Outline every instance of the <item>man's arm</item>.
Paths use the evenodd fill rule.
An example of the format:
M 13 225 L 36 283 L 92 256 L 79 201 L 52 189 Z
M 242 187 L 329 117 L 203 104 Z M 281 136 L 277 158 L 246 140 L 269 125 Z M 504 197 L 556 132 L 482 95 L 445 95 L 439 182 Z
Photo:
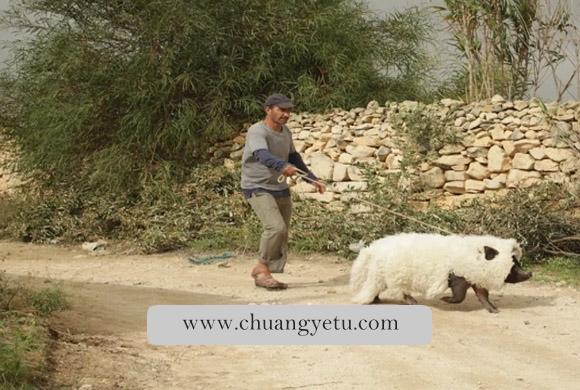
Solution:
M 310 184 L 316 188 L 319 193 L 324 193 L 326 189 L 324 184 L 320 182 L 318 178 L 307 168 L 301 156 L 298 152 L 291 152 L 289 155 L 289 162 L 301 170 L 307 173 L 307 178 L 311 179 Z
M 324 193 L 325 189 L 324 185 L 318 182 L 318 178 L 307 168 L 299 153 L 295 152 L 290 153 L 288 162 L 280 159 L 274 156 L 266 149 L 258 149 L 253 154 L 257 160 L 269 168 L 273 169 L 287 176 L 293 176 L 296 172 L 295 166 L 296 167 L 305 172 L 307 172 L 307 177 L 317 182 L 310 183 L 315 186 L 320 193 Z
M 298 152 L 293 152 L 289 154 L 289 162 L 301 170 L 307 173 L 307 177 L 313 180 L 318 180 L 318 178 L 308 169 L 301 156 Z
M 267 167 L 276 171 L 281 172 L 287 163 L 284 161 L 274 156 L 266 149 L 259 149 L 253 152 L 253 156 L 260 162 Z

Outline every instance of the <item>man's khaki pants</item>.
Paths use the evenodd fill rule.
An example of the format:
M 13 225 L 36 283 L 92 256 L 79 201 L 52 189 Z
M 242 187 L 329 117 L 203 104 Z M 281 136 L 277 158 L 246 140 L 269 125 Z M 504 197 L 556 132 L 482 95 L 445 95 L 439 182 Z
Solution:
M 292 208 L 291 197 L 276 198 L 266 192 L 258 192 L 253 194 L 248 200 L 249 203 L 261 222 L 264 229 L 260 243 L 260 262 L 267 265 L 271 273 L 282 273 L 287 260 L 288 240 L 288 232 Z

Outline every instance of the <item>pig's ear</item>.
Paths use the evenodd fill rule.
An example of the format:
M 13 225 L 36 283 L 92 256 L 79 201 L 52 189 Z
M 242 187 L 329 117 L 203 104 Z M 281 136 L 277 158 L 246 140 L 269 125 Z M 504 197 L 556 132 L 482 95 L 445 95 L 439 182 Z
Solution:
M 484 248 L 485 256 L 486 260 L 491 260 L 495 258 L 499 253 L 496 249 L 492 248 L 493 247 L 484 246 Z

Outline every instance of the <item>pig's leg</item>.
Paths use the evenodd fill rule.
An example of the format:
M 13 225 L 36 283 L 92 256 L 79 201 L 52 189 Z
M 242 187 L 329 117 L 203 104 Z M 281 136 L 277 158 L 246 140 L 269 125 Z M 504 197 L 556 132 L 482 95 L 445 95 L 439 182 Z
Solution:
M 482 305 L 491 313 L 497 313 L 500 311 L 490 302 L 489 297 L 489 293 L 487 289 L 473 285 L 472 287 Z
M 462 277 L 455 276 L 452 273 L 449 277 L 449 287 L 451 288 L 453 296 L 449 297 L 445 297 L 441 298 L 445 302 L 454 304 L 462 302 L 465 298 L 467 289 L 472 285 Z

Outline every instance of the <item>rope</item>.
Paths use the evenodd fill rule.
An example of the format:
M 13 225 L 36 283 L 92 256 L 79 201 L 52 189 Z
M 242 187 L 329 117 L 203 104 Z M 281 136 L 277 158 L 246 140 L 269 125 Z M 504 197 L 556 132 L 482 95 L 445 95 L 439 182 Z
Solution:
M 419 220 L 413 217 L 397 212 L 385 207 L 369 201 L 362 199 L 354 198 L 354 200 L 358 201 L 377 208 L 402 218 L 404 218 L 433 229 L 449 234 L 455 234 L 452 232 L 447 230 L 425 222 Z M 312 183 L 322 184 L 326 186 L 327 184 L 319 180 L 314 180 L 307 176 L 307 172 L 296 168 L 298 172 L 297 176 Z M 285 176 L 281 175 L 278 179 L 278 182 L 285 180 Z
M 229 252 L 224 252 L 222 255 L 210 256 L 201 257 L 197 258 L 191 256 L 187 256 L 186 259 L 187 260 L 194 264 L 199 265 L 204 265 L 212 263 L 217 261 L 220 260 L 231 258 L 233 257 L 233 254 Z

